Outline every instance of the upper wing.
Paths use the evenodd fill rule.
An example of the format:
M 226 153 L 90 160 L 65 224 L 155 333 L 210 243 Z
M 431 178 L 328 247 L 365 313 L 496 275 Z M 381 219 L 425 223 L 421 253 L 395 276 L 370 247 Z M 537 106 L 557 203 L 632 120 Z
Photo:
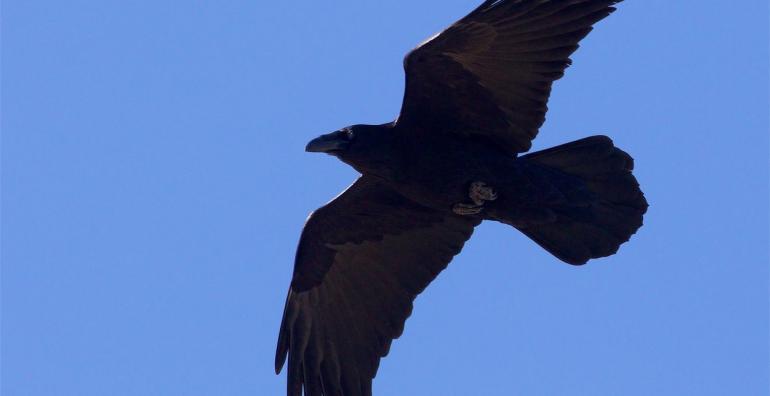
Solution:
M 276 357 L 276 372 L 280 372 L 288 354 L 288 395 L 301 395 L 303 387 L 306 395 L 371 395 L 371 385 L 381 358 L 387 354 L 391 341 L 401 335 L 405 321 L 411 312 L 413 299 L 443 270 L 471 235 L 478 220 L 438 212 L 413 203 L 371 177 L 363 176 L 337 198 L 311 215 L 303 230 L 296 256 L 294 275 L 287 299 L 279 336 Z
M 453 133 L 483 135 L 510 152 L 517 153 L 528 151 L 534 138 L 545 119 L 546 107 L 553 81 L 562 77 L 570 62 L 569 56 L 578 48 L 578 42 L 592 30 L 592 25 L 609 15 L 620 0 L 487 0 L 468 15 L 409 53 L 404 60 L 406 79 L 405 95 L 397 125 L 438 133 Z

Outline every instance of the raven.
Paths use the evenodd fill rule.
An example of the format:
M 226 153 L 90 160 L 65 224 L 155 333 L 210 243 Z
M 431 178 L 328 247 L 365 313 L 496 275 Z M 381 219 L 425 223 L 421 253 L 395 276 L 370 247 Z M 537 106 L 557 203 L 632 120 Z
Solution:
M 406 85 L 402 108 L 396 121 L 381 125 L 353 125 L 311 140 L 305 150 L 332 154 L 362 174 L 348 189 L 309 216 L 302 232 L 278 338 L 275 367 L 279 374 L 288 356 L 287 395 L 370 395 L 380 359 L 388 354 L 392 340 L 401 335 L 415 297 L 449 264 L 482 220 L 494 220 L 515 227 L 560 260 L 575 265 L 614 254 L 640 226 L 648 205 L 633 174 L 633 159 L 605 136 L 595 136 L 525 155 L 544 120 L 552 83 L 562 77 L 580 40 L 592 30 L 592 25 L 611 14 L 619 0 L 487 0 L 465 17 L 411 51 L 404 59 Z

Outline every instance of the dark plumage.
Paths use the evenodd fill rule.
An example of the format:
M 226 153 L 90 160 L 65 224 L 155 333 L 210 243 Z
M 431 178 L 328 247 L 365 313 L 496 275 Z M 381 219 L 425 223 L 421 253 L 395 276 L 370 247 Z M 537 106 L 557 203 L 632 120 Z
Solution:
M 329 395 L 370 395 L 380 358 L 387 354 L 392 340 L 400 336 L 415 297 L 445 268 L 482 220 L 494 220 L 514 226 L 559 259 L 571 264 L 584 264 L 588 259 L 612 255 L 641 225 L 647 204 L 632 173 L 633 159 L 604 136 L 595 136 L 523 156 L 543 123 L 552 82 L 562 76 L 579 41 L 591 31 L 592 25 L 610 14 L 616 1 L 598 0 L 488 0 L 458 22 L 409 53 L 405 59 L 406 87 L 402 110 L 396 122 L 380 125 L 355 125 L 310 141 L 306 150 L 332 154 L 363 174 L 346 191 L 309 216 L 296 253 L 295 267 L 279 335 L 275 366 L 279 373 L 288 356 L 288 395 Z

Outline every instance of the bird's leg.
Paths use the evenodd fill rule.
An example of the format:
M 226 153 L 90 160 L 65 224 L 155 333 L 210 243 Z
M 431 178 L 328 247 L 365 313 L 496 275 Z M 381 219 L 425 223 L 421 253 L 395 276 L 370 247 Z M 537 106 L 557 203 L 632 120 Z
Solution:
M 497 195 L 493 188 L 486 185 L 486 183 L 479 181 L 474 181 L 469 188 L 469 197 L 473 203 L 472 204 L 462 203 L 455 204 L 452 209 L 455 214 L 462 215 L 474 215 L 480 213 L 483 208 L 485 201 L 493 201 L 497 199 Z
M 452 210 L 455 214 L 462 215 L 474 215 L 480 213 L 484 206 L 479 205 L 462 203 L 458 203 L 453 206 Z
M 493 201 L 497 199 L 497 194 L 494 189 L 486 185 L 486 183 L 480 181 L 476 181 L 470 184 L 469 191 L 469 196 L 476 205 L 483 206 L 484 201 Z

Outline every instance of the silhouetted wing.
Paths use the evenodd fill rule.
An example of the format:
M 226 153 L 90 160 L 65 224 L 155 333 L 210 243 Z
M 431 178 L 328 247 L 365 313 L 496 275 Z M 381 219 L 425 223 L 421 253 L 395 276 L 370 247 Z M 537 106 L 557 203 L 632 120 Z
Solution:
M 305 395 L 370 395 L 372 382 L 381 358 L 387 354 L 392 340 L 400 336 L 406 319 L 411 313 L 413 300 L 460 251 L 479 220 L 439 212 L 413 203 L 371 177 L 363 176 L 337 198 L 311 215 L 303 230 L 296 257 L 294 275 L 287 299 L 279 336 L 276 357 L 276 372 L 280 372 L 288 354 L 288 396 L 300 396 L 304 387 Z
M 569 56 L 578 48 L 578 42 L 592 30 L 592 25 L 609 15 L 615 9 L 611 6 L 619 1 L 597 0 L 488 0 L 468 15 L 409 53 L 404 60 L 406 79 L 405 95 L 397 125 L 411 130 L 484 136 L 509 151 L 516 153 L 528 151 L 534 138 L 545 119 L 546 107 L 553 81 L 562 77 L 570 62 Z

